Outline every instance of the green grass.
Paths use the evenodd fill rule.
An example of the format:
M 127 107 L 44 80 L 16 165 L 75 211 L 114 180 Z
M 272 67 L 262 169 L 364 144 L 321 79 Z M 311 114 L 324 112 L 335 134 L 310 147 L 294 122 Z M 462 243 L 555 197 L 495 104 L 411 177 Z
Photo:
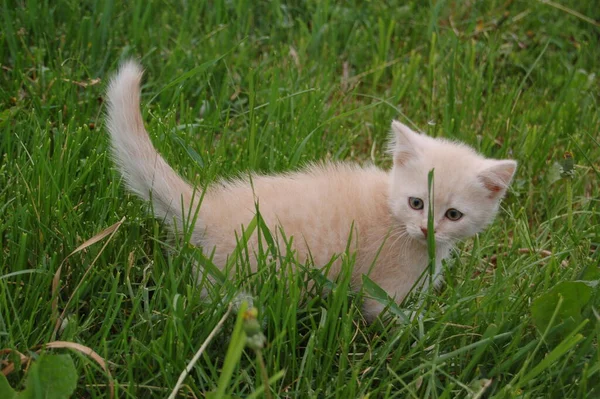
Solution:
M 563 282 L 598 279 L 600 256 L 600 119 L 598 67 L 600 58 L 598 4 L 595 0 L 453 2 L 333 1 L 140 1 L 2 1 L 0 18 L 0 346 L 31 355 L 42 344 L 55 340 L 78 342 L 93 349 L 109 363 L 118 397 L 168 397 L 181 373 L 227 309 L 227 301 L 238 287 L 252 293 L 267 344 L 262 352 L 271 389 L 272 397 L 323 398 L 452 398 L 459 397 L 588 398 L 600 396 L 599 297 L 597 288 L 570 324 L 560 316 L 565 308 L 552 309 L 547 327 L 532 316 L 532 304 Z M 285 257 L 277 272 L 266 256 L 277 249 L 265 247 L 258 274 L 248 273 L 247 254 L 242 249 L 234 265 L 232 284 L 210 287 L 193 279 L 193 263 L 208 263 L 197 250 L 174 243 L 139 199 L 126 193 L 108 155 L 102 98 L 106 81 L 122 59 L 138 56 L 147 71 L 143 92 L 143 114 L 156 146 L 176 170 L 198 185 L 251 170 L 271 173 L 296 169 L 313 160 L 338 159 L 389 166 L 384 149 L 391 118 L 409 121 L 430 135 L 459 139 L 494 157 L 513 157 L 519 161 L 518 175 L 495 223 L 487 231 L 461 245 L 448 265 L 446 283 L 439 292 L 425 293 L 424 307 L 405 304 L 422 315 L 404 327 L 385 320 L 368 326 L 360 316 L 360 295 L 350 294 L 348 274 L 353 264 L 351 255 L 338 281 L 331 281 Z M 207 392 L 225 389 L 230 395 L 263 397 L 263 383 L 255 351 L 248 349 L 224 363 L 227 347 L 238 347 L 241 332 L 234 335 L 233 314 L 186 379 L 180 397 L 204 397 Z M 108 397 L 107 376 L 90 358 L 73 353 L 79 376 L 77 397 Z M 568 225 L 566 183 L 554 166 L 567 150 L 573 152 L 576 165 L 572 182 L 572 229 Z M 125 217 L 115 234 L 68 257 L 72 250 Z M 53 306 L 52 279 L 63 263 L 56 310 Z M 22 388 L 24 368 L 9 375 L 10 384 Z M 53 333 L 56 314 L 65 311 L 66 320 L 55 337 Z M 208 289 L 209 298 L 200 298 L 201 284 Z M 324 299 L 318 293 L 333 288 Z

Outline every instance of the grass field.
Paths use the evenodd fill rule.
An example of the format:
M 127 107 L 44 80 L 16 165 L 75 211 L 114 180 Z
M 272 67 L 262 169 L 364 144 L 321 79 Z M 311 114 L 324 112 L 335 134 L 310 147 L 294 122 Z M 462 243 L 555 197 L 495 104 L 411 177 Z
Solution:
M 600 9 L 594 0 L 448 2 L 345 1 L 260 1 L 238 0 L 190 1 L 2 1 L 0 16 L 0 345 L 34 359 L 40 346 L 56 340 L 83 344 L 107 362 L 110 378 L 95 360 L 71 349 L 47 349 L 52 353 L 71 354 L 78 375 L 76 397 L 109 397 L 109 381 L 113 381 L 117 398 L 167 397 L 191 359 L 228 309 L 227 302 L 238 288 L 252 293 L 266 345 L 257 350 L 241 347 L 245 340 L 233 311 L 185 380 L 178 397 L 226 397 L 337 398 L 600 398 L 600 270 L 600 103 Z M 402 306 L 421 315 L 408 324 L 391 322 L 390 314 L 370 326 L 360 317 L 360 297 L 377 292 L 350 293 L 345 275 L 333 282 L 285 257 L 278 272 L 267 260 L 266 248 L 258 274 L 249 274 L 245 252 L 240 251 L 231 283 L 213 286 L 195 280 L 191 265 L 209 263 L 199 251 L 172 240 L 139 199 L 126 193 L 109 157 L 102 99 L 108 77 L 127 57 L 138 57 L 146 69 L 142 110 L 155 145 L 178 172 L 198 185 L 249 171 L 272 172 L 294 170 L 313 160 L 348 160 L 390 167 L 385 151 L 389 123 L 395 117 L 431 135 L 460 139 L 491 157 L 518 159 L 519 171 L 496 222 L 484 233 L 462 244 L 447 265 L 447 283 L 439 291 L 422 293 L 423 307 L 411 298 Z M 561 178 L 559 164 L 567 150 L 574 154 L 574 177 Z M 28 368 L 24 365 L 8 375 L 9 384 L 23 390 Z M 209 298 L 200 298 L 201 284 L 209 290 Z M 14 352 L 2 355 L 7 362 L 17 358 Z M 324 299 L 318 292 L 333 289 Z

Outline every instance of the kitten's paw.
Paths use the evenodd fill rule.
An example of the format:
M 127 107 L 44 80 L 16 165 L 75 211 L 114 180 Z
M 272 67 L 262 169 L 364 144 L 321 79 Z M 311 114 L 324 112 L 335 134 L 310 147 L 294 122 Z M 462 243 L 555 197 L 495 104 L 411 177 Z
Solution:
M 365 320 L 369 323 L 373 323 L 386 307 L 384 305 L 372 299 L 365 299 L 363 303 L 362 310 L 362 314 Z

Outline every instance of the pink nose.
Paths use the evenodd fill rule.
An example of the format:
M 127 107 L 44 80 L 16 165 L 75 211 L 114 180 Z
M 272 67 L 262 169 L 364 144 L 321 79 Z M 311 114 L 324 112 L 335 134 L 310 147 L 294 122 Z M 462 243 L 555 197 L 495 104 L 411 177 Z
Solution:
M 428 232 L 427 228 L 421 227 L 421 230 L 424 236 L 427 238 Z

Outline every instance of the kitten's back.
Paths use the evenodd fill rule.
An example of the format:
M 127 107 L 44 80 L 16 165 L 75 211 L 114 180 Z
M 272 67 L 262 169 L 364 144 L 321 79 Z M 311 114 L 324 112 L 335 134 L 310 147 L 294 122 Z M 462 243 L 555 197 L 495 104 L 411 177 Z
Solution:
M 368 234 L 369 227 L 375 223 L 388 225 L 389 221 L 388 198 L 389 177 L 387 173 L 375 167 L 364 168 L 344 163 L 312 165 L 302 171 L 272 176 L 253 176 L 250 181 L 243 179 L 216 185 L 208 190 L 202 204 L 199 217 L 206 230 L 203 246 L 210 250 L 214 245 L 224 257 L 235 248 L 235 231 L 239 233 L 241 225 L 247 226 L 254 216 L 257 202 L 262 217 L 271 231 L 281 239 L 279 228 L 282 227 L 287 237 L 293 237 L 300 259 L 305 259 L 309 251 L 315 261 L 326 264 L 334 253 L 340 254 L 345 251 L 352 227 L 355 227 L 354 240 L 357 232 Z

